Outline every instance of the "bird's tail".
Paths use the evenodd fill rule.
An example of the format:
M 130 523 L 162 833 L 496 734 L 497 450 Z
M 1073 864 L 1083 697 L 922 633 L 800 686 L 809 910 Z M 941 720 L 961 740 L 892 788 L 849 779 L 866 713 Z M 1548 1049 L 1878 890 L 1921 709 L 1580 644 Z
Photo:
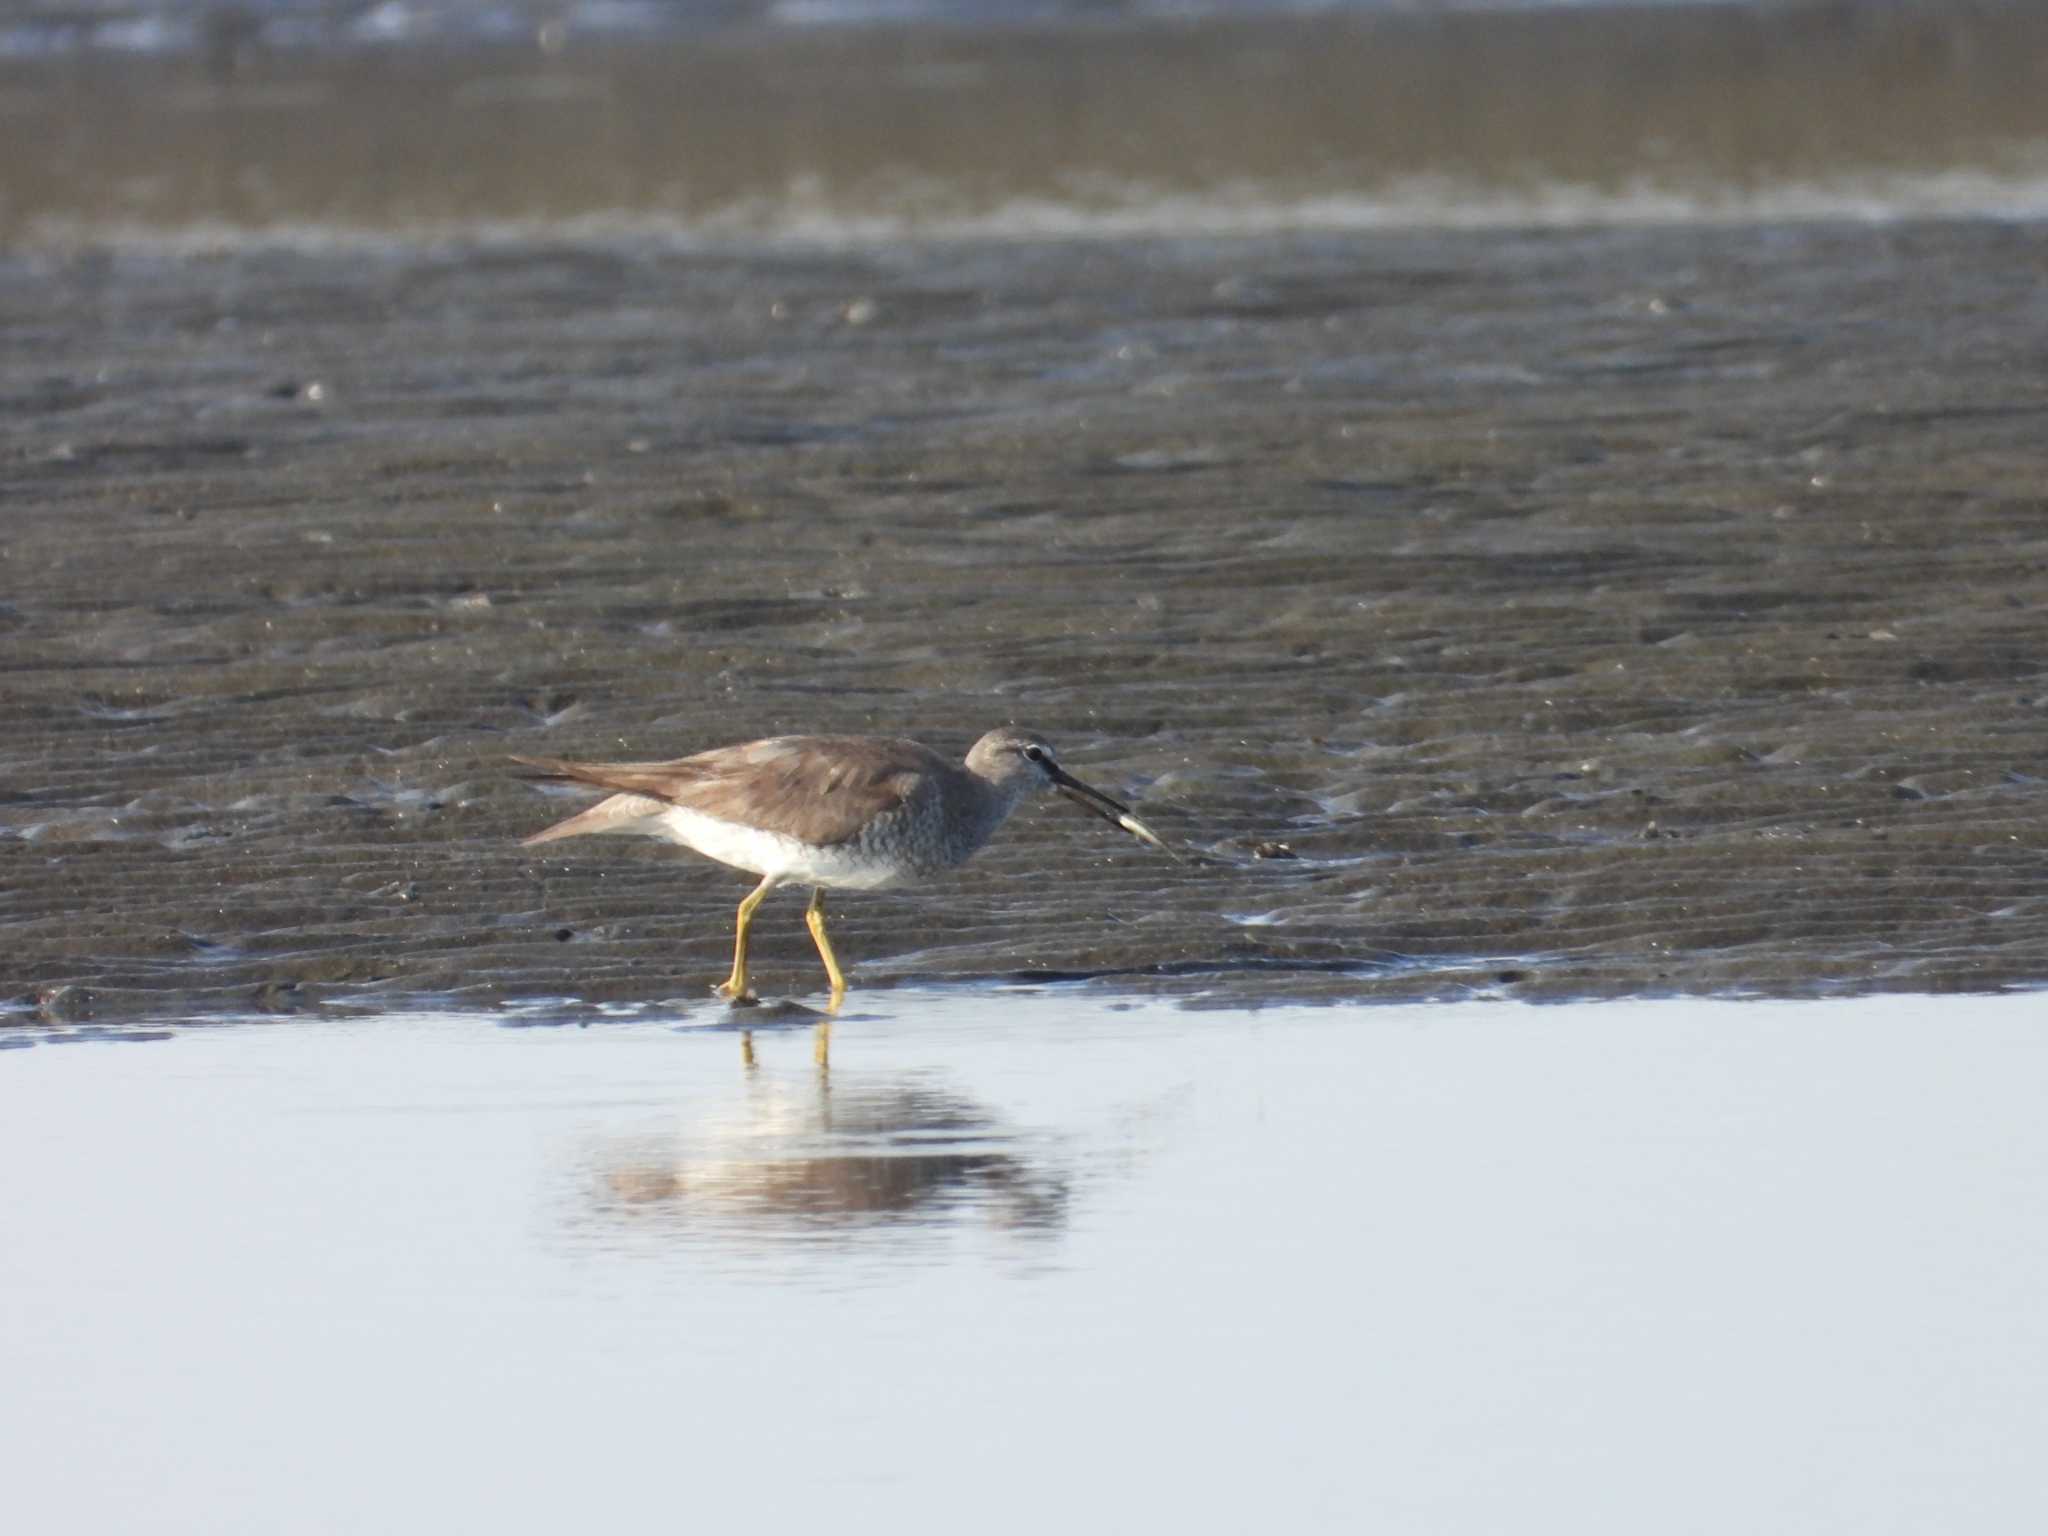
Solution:
M 515 755 L 509 759 L 522 770 L 517 776 L 530 782 L 549 783 L 587 782 L 584 771 L 595 766 L 562 759 L 520 756 Z
M 662 808 L 661 803 L 609 781 L 611 765 L 542 758 L 515 757 L 511 760 L 525 770 L 520 776 L 536 783 L 569 784 L 616 791 L 606 798 L 576 814 L 521 840 L 521 846 L 531 846 L 573 836 L 626 830 Z

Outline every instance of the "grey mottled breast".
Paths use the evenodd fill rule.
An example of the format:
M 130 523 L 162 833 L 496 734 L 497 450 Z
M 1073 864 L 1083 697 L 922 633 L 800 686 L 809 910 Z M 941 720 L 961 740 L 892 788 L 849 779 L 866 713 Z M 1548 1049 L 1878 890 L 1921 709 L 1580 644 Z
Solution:
M 863 856 L 902 864 L 907 878 L 927 878 L 959 865 L 985 844 L 1001 822 L 1003 807 L 978 780 L 951 765 L 942 763 L 920 775 L 897 804 L 864 823 L 847 843 Z

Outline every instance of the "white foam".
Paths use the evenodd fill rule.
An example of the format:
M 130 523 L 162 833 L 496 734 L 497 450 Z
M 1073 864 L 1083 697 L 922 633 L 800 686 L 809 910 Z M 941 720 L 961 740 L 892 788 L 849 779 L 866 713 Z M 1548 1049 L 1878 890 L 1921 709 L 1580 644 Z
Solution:
M 535 241 L 637 242 L 686 249 L 740 245 L 840 246 L 925 241 L 1044 240 L 1241 237 L 1318 232 L 1861 222 L 1967 219 L 2032 222 L 2048 218 L 2048 141 L 2027 164 L 1991 169 L 1853 175 L 1751 186 L 1637 180 L 1614 188 L 1560 182 L 1513 189 L 1443 177 L 1408 178 L 1368 192 L 1284 195 L 1247 184 L 1198 195 L 1161 192 L 1136 183 L 1067 200 L 1022 197 L 979 208 L 965 206 L 936 187 L 904 187 L 872 206 L 850 205 L 809 181 L 694 213 L 622 209 L 554 219 L 426 220 L 390 227 L 286 219 L 248 226 L 201 220 L 175 224 L 49 216 L 28 220 L 23 243 L 41 247 L 125 246 L 178 254 L 215 254 L 239 249 L 352 250 L 515 245 Z

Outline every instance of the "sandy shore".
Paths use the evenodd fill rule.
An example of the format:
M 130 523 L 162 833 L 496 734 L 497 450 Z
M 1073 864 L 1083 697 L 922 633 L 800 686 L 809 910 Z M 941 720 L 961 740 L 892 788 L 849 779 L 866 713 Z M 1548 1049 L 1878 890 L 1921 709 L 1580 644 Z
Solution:
M 0 606 L 0 993 L 44 1013 L 180 1013 L 344 1000 L 693 997 L 720 972 L 738 880 L 647 844 L 514 845 L 561 808 L 506 775 L 509 752 L 656 757 L 777 730 L 883 730 L 956 746 L 1013 717 L 1052 732 L 1080 768 L 1216 863 L 1179 869 L 1059 807 L 1029 814 L 966 874 L 931 892 L 845 899 L 838 927 L 858 985 L 1034 971 L 1226 997 L 1436 995 L 1492 985 L 1535 996 L 1716 989 L 1985 988 L 2040 980 L 2048 947 L 2048 866 L 2041 851 L 2043 321 L 2048 234 L 1979 224 L 683 252 L 634 242 L 22 255 L 0 263 L 5 606 Z M 804 992 L 818 981 L 793 900 L 766 910 L 763 985 Z

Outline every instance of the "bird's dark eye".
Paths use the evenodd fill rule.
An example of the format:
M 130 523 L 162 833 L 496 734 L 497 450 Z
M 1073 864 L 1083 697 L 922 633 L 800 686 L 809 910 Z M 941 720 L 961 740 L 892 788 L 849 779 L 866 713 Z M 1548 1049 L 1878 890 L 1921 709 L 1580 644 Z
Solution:
M 1029 762 L 1040 763 L 1045 761 L 1046 755 L 1044 749 L 1035 744 L 1027 744 L 1021 748 L 1022 754 Z

